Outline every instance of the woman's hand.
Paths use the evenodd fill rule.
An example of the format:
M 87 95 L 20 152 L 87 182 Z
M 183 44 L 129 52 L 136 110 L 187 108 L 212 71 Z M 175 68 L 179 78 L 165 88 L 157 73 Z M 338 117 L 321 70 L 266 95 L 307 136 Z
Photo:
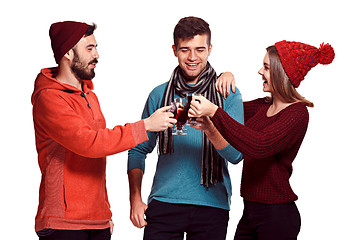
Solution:
M 215 84 L 216 90 L 222 94 L 225 99 L 226 99 L 230 92 L 230 88 L 235 94 L 235 79 L 232 73 L 230 72 L 225 72 L 220 75 Z
M 194 128 L 201 131 L 207 131 L 211 129 L 215 128 L 215 127 L 209 118 L 210 117 L 204 116 L 202 117 L 197 117 L 196 120 L 197 125 L 190 125 Z
M 213 145 L 217 150 L 224 149 L 228 144 L 228 143 L 222 136 L 218 131 L 213 123 L 208 116 L 204 117 L 198 117 L 196 120 L 196 122 L 202 124 L 197 126 L 191 126 L 194 128 L 198 130 L 200 130 L 204 132 Z
M 197 117 L 208 116 L 212 117 L 215 113 L 218 107 L 219 106 L 217 106 L 202 96 L 193 96 L 190 107 L 191 107 L 189 111 L 189 117 Z

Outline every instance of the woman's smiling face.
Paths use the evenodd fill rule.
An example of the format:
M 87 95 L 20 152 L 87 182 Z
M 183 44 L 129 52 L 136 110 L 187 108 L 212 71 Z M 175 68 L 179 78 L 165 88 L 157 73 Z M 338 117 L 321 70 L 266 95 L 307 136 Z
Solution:
M 263 84 L 263 91 L 266 92 L 272 92 L 271 82 L 270 75 L 270 59 L 268 51 L 265 56 L 263 61 L 263 65 L 261 69 L 257 72 L 262 76 Z

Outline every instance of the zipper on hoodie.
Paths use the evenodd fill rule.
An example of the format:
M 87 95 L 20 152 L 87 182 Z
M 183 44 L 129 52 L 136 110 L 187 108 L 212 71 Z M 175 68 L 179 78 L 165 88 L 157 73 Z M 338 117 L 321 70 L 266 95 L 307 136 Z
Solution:
M 86 100 L 88 108 L 89 108 L 92 114 L 93 120 L 94 118 L 94 114 L 91 106 L 87 98 L 86 97 L 86 93 L 85 92 L 81 92 L 81 94 L 80 95 Z

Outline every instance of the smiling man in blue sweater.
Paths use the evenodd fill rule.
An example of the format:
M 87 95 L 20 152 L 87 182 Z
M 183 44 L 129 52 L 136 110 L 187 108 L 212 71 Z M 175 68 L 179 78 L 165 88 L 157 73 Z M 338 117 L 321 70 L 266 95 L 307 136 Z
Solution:
M 226 238 L 227 227 L 229 218 L 230 200 L 232 194 L 231 183 L 227 166 L 229 162 L 236 164 L 242 160 L 242 154 L 229 145 L 217 130 L 208 118 L 201 118 L 196 120 L 201 123 L 201 126 L 189 127 L 186 136 L 173 136 L 171 128 L 159 133 L 148 133 L 149 141 L 143 143 L 129 151 L 128 172 L 130 190 L 131 220 L 135 226 L 141 228 L 145 226 L 144 239 L 167 239 L 183 239 L 186 232 L 187 238 L 197 240 L 201 239 L 222 240 Z M 194 17 L 187 17 L 180 20 L 174 30 L 174 40 L 173 51 L 178 60 L 179 64 L 175 69 L 169 81 L 156 87 L 150 94 L 146 103 L 142 117 L 146 118 L 159 108 L 170 104 L 177 97 L 184 97 L 190 93 L 200 93 L 216 104 L 220 105 L 227 113 L 239 122 L 243 124 L 243 107 L 241 94 L 237 88 L 224 99 L 215 87 L 216 73 L 208 61 L 212 47 L 210 27 L 204 20 Z M 159 148 L 158 162 L 152 188 L 147 205 L 143 202 L 141 195 L 141 186 L 145 165 L 146 155 L 154 150 L 158 142 Z

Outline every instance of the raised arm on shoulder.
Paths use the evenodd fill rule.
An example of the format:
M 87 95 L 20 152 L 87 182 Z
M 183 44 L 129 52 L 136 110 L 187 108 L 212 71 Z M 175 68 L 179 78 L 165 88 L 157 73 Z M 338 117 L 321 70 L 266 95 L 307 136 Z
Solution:
M 222 94 L 225 99 L 226 99 L 230 92 L 230 90 L 235 93 L 236 92 L 235 85 L 235 80 L 234 75 L 230 72 L 225 72 L 220 75 L 215 84 L 216 90 Z

